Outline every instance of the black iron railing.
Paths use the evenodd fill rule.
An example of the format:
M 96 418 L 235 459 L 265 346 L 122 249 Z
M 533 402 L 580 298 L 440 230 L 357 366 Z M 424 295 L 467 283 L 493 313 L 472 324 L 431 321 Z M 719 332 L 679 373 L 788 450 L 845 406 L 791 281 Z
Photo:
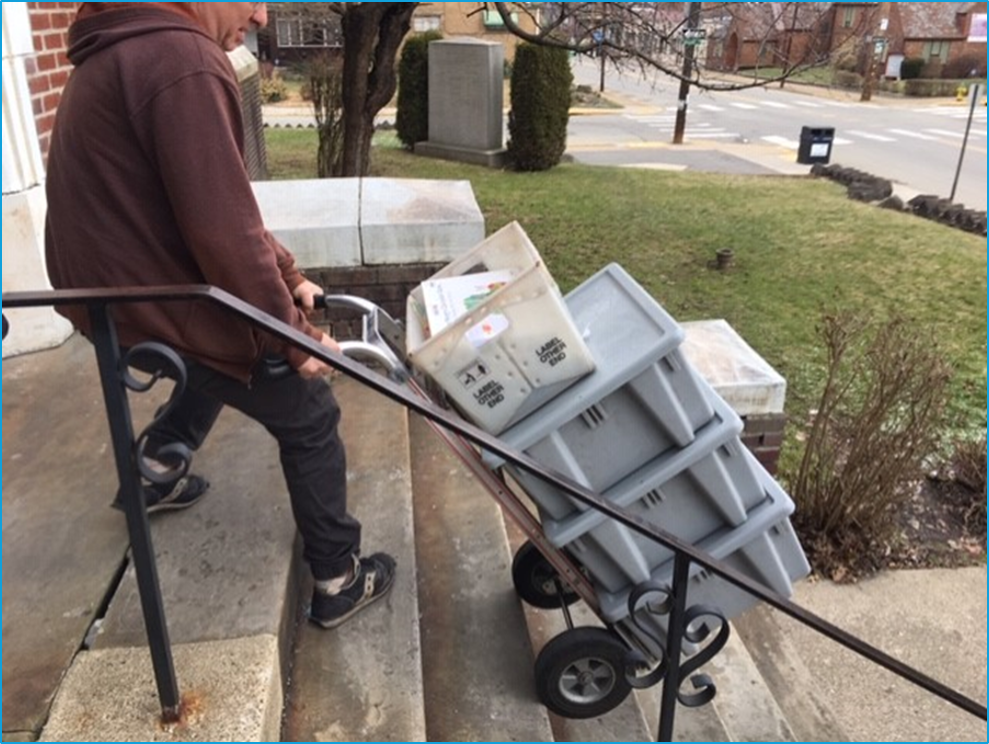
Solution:
M 692 620 L 700 614 L 718 614 L 707 608 L 686 606 L 686 590 L 691 566 L 695 564 L 720 577 L 804 625 L 918 687 L 983 721 L 988 716 L 986 707 L 804 609 L 702 551 L 567 478 L 548 471 L 526 454 L 513 450 L 502 441 L 356 361 L 332 351 L 283 322 L 217 288 L 206 285 L 108 290 L 75 290 L 3 294 L 3 309 L 74 305 L 88 308 L 106 405 L 152 659 L 164 720 L 175 720 L 180 714 L 180 700 L 144 501 L 141 497 L 141 477 L 152 476 L 141 468 L 143 436 L 135 437 L 125 391 L 147 389 L 163 376 L 178 378 L 174 398 L 184 381 L 179 357 L 160 344 L 144 344 L 130 352 L 157 359 L 162 371 L 143 384 L 131 377 L 117 342 L 111 309 L 116 304 L 198 301 L 220 305 L 236 317 L 300 349 L 442 427 L 555 486 L 582 503 L 675 552 L 673 583 L 669 587 L 647 586 L 642 590 L 664 594 L 658 605 L 669 618 L 665 657 L 648 682 L 664 681 L 658 741 L 671 741 L 677 704 L 693 707 L 709 702 L 715 693 L 712 682 L 702 675 L 693 676 L 699 665 L 697 656 L 681 665 L 683 642 L 692 640 Z M 700 657 L 707 660 L 724 642 L 724 629 Z M 689 679 L 694 683 L 694 693 L 682 692 L 681 685 Z M 4 337 L 8 328 L 4 317 Z

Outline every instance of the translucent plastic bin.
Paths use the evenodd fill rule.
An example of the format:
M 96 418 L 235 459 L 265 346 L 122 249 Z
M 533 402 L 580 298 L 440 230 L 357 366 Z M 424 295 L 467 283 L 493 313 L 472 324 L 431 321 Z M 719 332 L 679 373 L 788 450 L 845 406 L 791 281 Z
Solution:
M 407 354 L 411 365 L 438 384 L 464 416 L 495 435 L 595 369 L 592 357 L 553 280 L 520 225 L 513 222 L 431 277 L 437 279 L 511 268 L 519 272 L 515 278 L 461 318 L 430 338 L 424 328 L 421 287 L 413 291 L 407 301 Z
M 739 527 L 721 530 L 696 543 L 696 547 L 758 583 L 784 597 L 792 596 L 793 583 L 809 575 L 810 567 L 788 518 L 793 513 L 793 502 L 750 453 L 746 453 L 759 475 L 766 497 L 760 505 L 751 510 L 746 521 Z M 729 621 L 757 604 L 757 598 L 696 564 L 691 566 L 686 606 L 706 605 L 718 609 Z M 598 591 L 602 616 L 607 622 L 617 623 L 624 632 L 630 632 L 648 643 L 650 639 L 632 625 L 628 600 L 635 585 L 630 584 L 619 592 Z M 636 620 L 661 640 L 665 639 L 668 617 L 647 613 L 640 609 L 636 614 Z M 653 569 L 650 579 L 669 586 L 673 577 L 673 559 Z
M 599 493 L 662 454 L 691 445 L 697 431 L 714 419 L 713 401 L 718 397 L 679 352 L 684 331 L 619 265 L 611 264 L 564 298 L 574 320 L 581 330 L 596 364 L 595 371 L 500 435 L 505 442 L 552 469 Z M 542 481 L 515 468 L 508 469 L 550 518 L 560 519 L 581 506 Z M 742 422 L 730 411 L 723 422 L 741 431 Z M 500 467 L 504 462 L 491 454 L 484 459 L 492 467 Z

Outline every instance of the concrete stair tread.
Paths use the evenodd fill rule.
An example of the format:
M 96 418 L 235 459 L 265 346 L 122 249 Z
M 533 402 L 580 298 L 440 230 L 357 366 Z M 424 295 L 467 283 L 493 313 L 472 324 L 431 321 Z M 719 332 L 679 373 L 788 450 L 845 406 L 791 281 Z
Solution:
M 389 595 L 333 631 L 324 631 L 301 618 L 294 656 L 294 667 L 283 732 L 284 741 L 425 741 L 424 703 L 420 653 L 418 600 L 416 594 L 417 572 L 414 552 L 409 451 L 408 416 L 402 407 L 350 380 L 339 380 L 334 387 L 343 410 L 342 433 L 348 454 L 348 498 L 350 510 L 363 522 L 362 550 L 369 554 L 383 549 L 397 559 L 396 582 Z M 306 584 L 303 605 L 308 605 L 310 583 Z
M 525 622 L 510 579 L 511 560 L 499 506 L 476 481 L 423 419 L 415 415 L 411 422 L 416 514 L 416 537 L 420 576 L 419 588 L 422 610 L 424 682 L 426 686 L 427 729 L 430 741 L 553 741 L 546 712 L 535 698 L 532 671 L 533 659 Z

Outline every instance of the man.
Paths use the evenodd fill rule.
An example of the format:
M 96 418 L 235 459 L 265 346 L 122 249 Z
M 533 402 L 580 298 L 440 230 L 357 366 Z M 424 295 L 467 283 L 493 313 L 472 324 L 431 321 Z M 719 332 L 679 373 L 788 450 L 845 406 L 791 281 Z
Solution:
M 75 67 L 59 105 L 48 162 L 46 248 L 50 278 L 55 288 L 79 288 L 197 284 L 213 284 L 282 320 L 333 350 L 340 349 L 334 340 L 311 325 L 307 318 L 321 289 L 301 276 L 290 253 L 265 230 L 245 171 L 240 97 L 236 77 L 225 52 L 240 46 L 248 30 L 268 21 L 265 3 L 205 2 L 201 3 L 84 3 L 69 33 L 69 57 Z M 122 305 L 113 309 L 120 342 L 126 348 L 152 339 L 167 344 L 184 357 L 188 370 L 188 390 L 149 440 L 148 454 L 168 463 L 166 446 L 179 442 L 193 451 L 202 443 L 223 405 L 230 405 L 261 423 L 277 440 L 294 516 L 316 584 L 309 617 L 322 627 L 333 628 L 389 591 L 394 579 L 395 561 L 383 553 L 360 558 L 361 525 L 346 512 L 346 456 L 338 434 L 339 408 L 324 377 L 331 369 L 324 363 L 233 318 L 221 309 L 202 302 Z M 193 475 L 174 490 L 144 488 L 149 510 L 189 506 L 206 491 L 207 482 Z M 261 374 L 262 359 L 273 354 L 283 356 L 296 373 L 274 380 Z M 89 321 L 80 307 L 64 311 L 85 335 Z

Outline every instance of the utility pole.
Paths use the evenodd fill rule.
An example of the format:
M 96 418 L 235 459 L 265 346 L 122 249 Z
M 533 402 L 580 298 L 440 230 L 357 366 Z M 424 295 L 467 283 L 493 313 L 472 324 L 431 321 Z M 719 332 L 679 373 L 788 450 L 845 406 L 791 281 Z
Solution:
M 889 2 L 883 2 L 878 5 L 879 19 L 877 24 L 874 16 L 871 20 L 869 32 L 866 36 L 866 42 L 869 46 L 867 50 L 867 64 L 863 82 L 860 100 L 866 102 L 871 100 L 877 72 L 877 62 L 884 54 L 888 41 L 885 35 L 888 31 L 889 23 Z
M 695 46 L 697 40 L 700 23 L 701 2 L 689 2 L 687 23 L 684 35 L 684 57 L 673 140 L 673 144 L 683 144 L 689 93 L 691 85 L 690 79 L 693 73 Z

